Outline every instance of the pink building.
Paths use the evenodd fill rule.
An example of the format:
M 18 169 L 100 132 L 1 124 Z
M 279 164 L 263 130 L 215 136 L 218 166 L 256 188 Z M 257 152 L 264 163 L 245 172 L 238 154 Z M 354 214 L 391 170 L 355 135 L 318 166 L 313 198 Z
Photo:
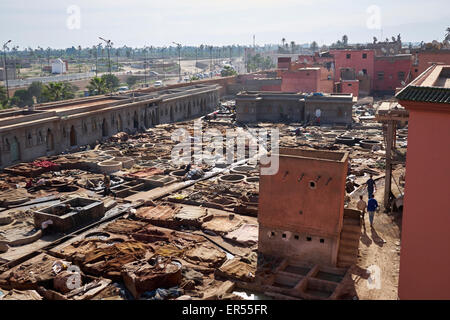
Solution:
M 334 56 L 335 64 L 335 82 L 339 82 L 341 75 L 341 69 L 353 69 L 356 74 L 369 75 L 369 77 L 373 77 L 374 73 L 374 50 L 360 49 L 350 50 L 330 50 L 330 53 Z
M 340 83 L 340 93 L 352 93 L 355 97 L 359 96 L 359 80 L 342 80 Z
M 399 286 L 399 299 L 450 299 L 450 217 L 449 194 L 450 168 L 450 144 L 448 140 L 450 136 L 450 65 L 445 66 L 432 66 L 396 95 L 400 104 L 409 111 L 408 150 L 406 164 L 406 180 L 402 226 Z
M 286 92 L 316 92 L 320 91 L 320 86 L 321 72 L 320 68 L 304 68 L 293 71 L 288 71 L 282 72 L 281 76 L 282 78 L 281 91 Z
M 412 54 L 398 54 L 400 55 L 386 56 L 376 56 L 374 62 L 374 67 L 373 90 L 378 93 L 385 94 L 393 94 L 396 88 L 402 87 L 409 82 L 411 78 L 412 58 Z

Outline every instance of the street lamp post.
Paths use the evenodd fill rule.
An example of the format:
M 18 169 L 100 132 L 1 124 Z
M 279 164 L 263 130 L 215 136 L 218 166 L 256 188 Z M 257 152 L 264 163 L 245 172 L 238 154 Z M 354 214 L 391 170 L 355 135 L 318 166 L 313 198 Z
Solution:
M 165 71 L 165 61 L 164 52 L 166 48 L 167 47 L 162 47 L 161 52 L 162 50 L 162 55 L 163 71 L 163 78 L 165 81 L 166 76 Z
M 13 40 L 8 40 L 3 46 L 4 62 L 4 66 L 5 80 L 6 84 L 7 98 L 8 100 L 10 98 L 9 93 L 8 77 L 7 68 L 6 54 L 7 44 L 8 44 Z
M 111 65 L 110 54 L 110 50 L 113 44 L 111 40 L 107 40 L 101 37 L 98 38 L 106 43 L 106 44 L 108 56 L 108 64 L 109 74 L 111 74 Z
M 147 54 L 148 50 L 147 52 L 148 47 L 146 46 L 144 46 L 144 52 L 145 56 L 144 65 L 144 83 L 147 84 L 147 64 L 148 58 Z
M 177 45 L 178 50 L 179 62 L 179 82 L 181 82 L 181 44 L 174 42 L 172 43 L 176 45 Z
M 96 59 L 96 70 L 95 68 L 96 77 L 98 77 L 98 57 L 99 49 L 102 44 L 100 42 L 96 47 L 96 51 L 95 55 Z
M 197 71 L 198 57 L 198 49 L 196 46 L 195 50 L 196 54 L 196 60 L 195 69 L 197 73 L 198 69 Z
M 20 73 L 20 69 L 21 68 L 17 69 L 17 54 L 19 47 L 20 46 L 14 46 L 12 49 L 12 50 L 14 53 L 13 57 L 14 59 L 14 79 L 18 78 L 18 77 Z
M 212 54 L 213 46 L 211 46 L 209 47 L 210 51 L 210 74 L 212 78 L 212 61 L 213 57 Z

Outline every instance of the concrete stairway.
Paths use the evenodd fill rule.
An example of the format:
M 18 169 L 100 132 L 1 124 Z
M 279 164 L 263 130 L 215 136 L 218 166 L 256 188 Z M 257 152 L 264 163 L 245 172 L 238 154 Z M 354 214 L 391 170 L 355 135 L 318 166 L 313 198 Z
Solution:
M 356 210 L 348 209 L 344 209 L 343 227 L 341 233 L 337 264 L 338 267 L 349 267 L 357 262 L 359 242 L 361 234 L 361 228 L 360 211 Z

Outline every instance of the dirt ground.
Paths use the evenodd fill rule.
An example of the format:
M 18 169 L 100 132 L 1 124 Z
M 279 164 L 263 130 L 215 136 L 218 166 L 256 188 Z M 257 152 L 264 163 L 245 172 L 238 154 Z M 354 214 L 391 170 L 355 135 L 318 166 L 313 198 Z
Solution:
M 366 212 L 359 247 L 359 251 L 358 262 L 352 275 L 352 277 L 355 282 L 356 297 L 361 300 L 397 300 L 398 296 L 399 263 L 400 259 L 400 229 L 401 223 L 395 214 L 388 214 L 384 213 L 383 199 L 384 193 L 384 177 L 376 181 L 377 189 L 375 193 L 375 198 L 381 207 L 379 212 L 375 212 L 373 227 L 371 230 L 370 226 L 369 217 Z M 349 207 L 356 208 L 356 204 L 359 199 L 359 195 L 363 195 L 366 202 L 368 196 L 366 187 L 353 195 Z M 375 285 L 378 282 L 370 282 L 367 271 L 368 269 L 375 273 L 379 271 L 380 286 Z M 395 172 L 393 177 L 398 177 L 399 172 Z M 394 183 L 392 188 L 396 188 Z

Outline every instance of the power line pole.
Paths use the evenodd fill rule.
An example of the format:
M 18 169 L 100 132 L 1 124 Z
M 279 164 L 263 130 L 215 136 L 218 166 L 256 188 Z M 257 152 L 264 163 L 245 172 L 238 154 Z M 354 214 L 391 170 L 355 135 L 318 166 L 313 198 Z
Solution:
M 165 75 L 166 77 L 165 70 L 165 63 L 164 52 L 166 48 L 167 47 L 162 47 L 161 52 L 162 50 L 162 54 L 163 70 L 163 78 L 165 81 Z
M 172 43 L 176 45 L 177 45 L 178 50 L 179 62 L 179 82 L 181 82 L 181 44 L 174 42 Z
M 95 45 L 96 51 L 95 55 L 96 59 L 96 70 L 95 68 L 96 77 L 98 77 L 98 52 L 101 45 L 101 43 L 99 43 L 96 47 Z
M 145 46 L 144 47 L 144 52 L 145 56 L 144 65 L 144 83 L 147 84 L 147 58 L 148 60 L 147 55 L 147 48 L 149 47 Z
M 4 63 L 5 83 L 6 82 L 7 99 L 9 99 L 10 98 L 9 93 L 8 76 L 7 69 L 6 52 L 7 48 L 7 44 L 8 44 L 13 40 L 9 40 L 3 45 Z
M 109 74 L 111 74 L 111 63 L 110 54 L 110 50 L 113 44 L 111 41 L 112 40 L 107 40 L 101 37 L 98 38 L 106 43 L 106 44 L 108 56 L 108 64 Z
M 198 56 L 198 49 L 196 46 L 195 50 L 196 54 L 196 59 L 195 70 L 197 71 Z
M 210 74 L 212 78 L 212 53 L 213 47 L 211 46 L 209 47 L 210 51 Z

